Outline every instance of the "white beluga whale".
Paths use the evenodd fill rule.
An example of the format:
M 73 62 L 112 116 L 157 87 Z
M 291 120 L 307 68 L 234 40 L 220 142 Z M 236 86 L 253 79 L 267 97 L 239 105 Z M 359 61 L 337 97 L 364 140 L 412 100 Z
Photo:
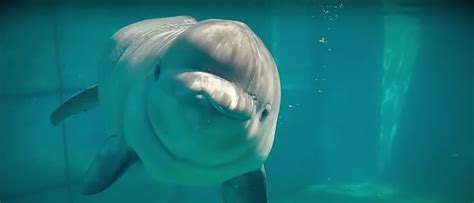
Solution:
M 258 36 L 245 24 L 237 21 L 213 19 L 199 22 L 188 16 L 144 20 L 124 27 L 113 35 L 110 55 L 98 70 L 98 83 L 82 91 L 70 98 L 51 114 L 51 123 L 56 125 L 69 116 L 86 110 L 97 104 L 104 110 L 109 137 L 86 173 L 83 183 L 83 194 L 95 194 L 107 189 L 132 164 L 140 162 L 151 177 L 162 182 L 182 185 L 199 186 L 222 184 L 222 193 L 224 202 L 258 203 L 267 201 L 266 178 L 264 164 L 272 148 L 280 104 L 280 81 L 276 65 L 270 53 Z

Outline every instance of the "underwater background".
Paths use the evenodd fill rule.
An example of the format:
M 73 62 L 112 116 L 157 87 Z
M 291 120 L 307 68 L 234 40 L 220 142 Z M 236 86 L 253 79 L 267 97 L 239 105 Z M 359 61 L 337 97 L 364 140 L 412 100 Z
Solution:
M 55 128 L 49 122 L 50 113 L 63 101 L 76 92 L 95 83 L 97 79 L 96 71 L 108 40 L 113 33 L 124 26 L 144 19 L 184 15 L 190 15 L 200 21 L 211 18 L 238 20 L 247 24 L 263 41 L 271 52 L 278 66 L 282 85 L 282 105 L 273 149 L 266 164 L 270 202 L 323 203 L 470 203 L 474 201 L 474 133 L 473 128 L 474 8 L 469 2 L 453 1 L 444 4 L 440 1 L 392 0 L 376 0 L 354 1 L 343 0 L 283 1 L 153 1 L 149 0 L 125 1 L 31 1 L 25 0 L 0 3 L 0 203 L 47 202 L 53 203 L 132 202 L 171 202 L 175 203 L 202 202 L 221 202 L 219 187 L 187 187 L 161 184 L 150 179 L 140 167 L 133 167 L 105 192 L 92 196 L 82 196 L 79 185 L 82 176 L 106 138 L 103 116 L 100 108 L 73 116 Z

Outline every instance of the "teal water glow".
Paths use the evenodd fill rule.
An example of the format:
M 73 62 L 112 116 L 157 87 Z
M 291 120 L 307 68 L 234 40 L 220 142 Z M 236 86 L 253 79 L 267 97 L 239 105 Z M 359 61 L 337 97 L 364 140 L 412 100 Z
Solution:
M 129 202 L 152 203 L 222 203 L 219 184 L 208 187 L 189 187 L 166 184 L 153 180 L 140 164 L 132 166 L 122 177 L 103 193 L 91 196 L 82 196 L 80 184 L 85 172 L 108 137 L 104 112 L 100 106 L 89 111 L 72 116 L 58 127 L 52 126 L 48 119 L 60 101 L 97 82 L 97 69 L 102 66 L 103 55 L 112 34 L 122 27 L 141 20 L 182 15 L 189 15 L 200 21 L 213 18 L 237 20 L 245 23 L 259 36 L 271 52 L 278 67 L 282 89 L 281 106 L 274 144 L 266 165 L 270 203 L 471 203 L 474 199 L 474 26 L 474 5 L 458 0 L 368 0 L 360 1 L 338 0 L 135 0 L 67 0 L 12 0 L 0 3 L 0 142 L 0 203 L 100 203 L 105 202 L 124 203 Z

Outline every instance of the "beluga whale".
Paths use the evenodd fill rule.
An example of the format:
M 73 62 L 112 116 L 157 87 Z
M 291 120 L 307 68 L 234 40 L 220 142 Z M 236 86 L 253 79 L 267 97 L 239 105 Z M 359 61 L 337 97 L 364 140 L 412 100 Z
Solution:
M 265 169 L 264 164 L 272 148 L 280 106 L 281 91 L 278 70 L 271 54 L 259 37 L 244 23 L 232 20 L 212 19 L 197 21 L 189 15 L 143 20 L 121 28 L 111 38 L 111 45 L 103 64 L 98 69 L 98 83 L 76 93 L 51 113 L 50 121 L 53 125 L 57 125 L 70 116 L 87 110 L 97 105 L 101 107 L 105 115 L 106 133 L 110 136 L 104 143 L 84 176 L 82 194 L 89 195 L 99 193 L 110 187 L 132 164 L 140 163 L 152 179 L 166 183 L 191 186 L 208 186 L 221 184 L 223 202 L 244 203 L 259 203 L 268 202 Z

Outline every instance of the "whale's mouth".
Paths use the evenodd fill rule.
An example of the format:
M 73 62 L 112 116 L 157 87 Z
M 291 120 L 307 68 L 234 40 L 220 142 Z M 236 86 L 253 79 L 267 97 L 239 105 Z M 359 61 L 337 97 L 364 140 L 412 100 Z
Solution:
M 177 78 L 186 88 L 194 94 L 197 99 L 203 100 L 209 102 L 215 109 L 223 114 L 236 119 L 244 121 L 250 119 L 256 110 L 256 105 L 255 98 L 235 84 L 221 77 L 210 73 L 198 71 L 194 71 L 192 72 L 185 72 L 178 74 Z

